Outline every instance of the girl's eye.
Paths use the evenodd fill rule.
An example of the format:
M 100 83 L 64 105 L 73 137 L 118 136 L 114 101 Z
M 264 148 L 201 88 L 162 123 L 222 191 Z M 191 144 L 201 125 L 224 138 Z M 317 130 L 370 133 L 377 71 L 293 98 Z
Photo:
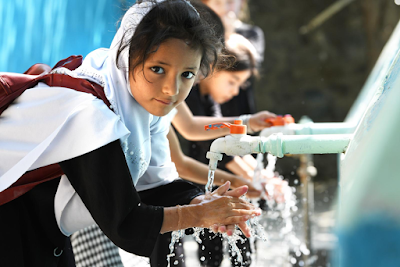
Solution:
M 185 72 L 181 75 L 187 79 L 190 79 L 194 77 L 196 75 L 192 72 L 189 71 Z
M 155 66 L 157 67 L 151 67 L 150 69 L 154 72 L 158 74 L 160 74 L 164 73 L 164 69 L 161 67 Z

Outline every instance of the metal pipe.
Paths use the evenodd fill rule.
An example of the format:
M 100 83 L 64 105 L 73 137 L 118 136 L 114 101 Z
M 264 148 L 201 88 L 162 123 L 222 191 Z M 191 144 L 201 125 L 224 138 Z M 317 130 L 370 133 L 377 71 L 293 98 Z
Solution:
M 297 173 L 299 175 L 302 186 L 302 192 L 303 200 L 301 201 L 303 210 L 302 211 L 303 217 L 304 241 L 306 246 L 310 253 L 303 253 L 302 257 L 304 262 L 304 267 L 309 267 L 309 262 L 308 260 L 313 247 L 312 246 L 312 222 L 311 217 L 314 212 L 314 186 L 313 177 L 316 175 L 317 171 L 313 163 L 313 155 L 309 154 L 303 154 L 298 156 L 300 163 Z

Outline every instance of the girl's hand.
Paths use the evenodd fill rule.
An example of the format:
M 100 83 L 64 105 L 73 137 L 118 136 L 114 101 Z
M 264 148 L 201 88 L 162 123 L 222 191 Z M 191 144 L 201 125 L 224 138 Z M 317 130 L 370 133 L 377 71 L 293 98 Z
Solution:
M 211 226 L 211 230 L 214 232 L 227 233 L 228 237 L 229 236 L 233 235 L 235 228 L 235 224 L 230 224 L 226 225 L 222 224 L 215 224 Z M 247 191 L 248 190 L 247 186 L 242 186 L 230 191 L 225 191 L 224 196 L 236 197 L 240 197 L 244 195 Z M 251 234 L 250 230 L 245 221 L 243 222 L 236 223 L 245 235 L 245 236 L 250 238 Z M 252 204 L 248 203 L 251 205 L 259 212 L 258 217 L 261 213 L 261 209 L 255 208 Z M 220 188 L 223 186 L 219 187 L 216 191 L 221 189 L 220 194 L 224 188 Z
M 237 223 L 246 236 L 250 236 L 250 232 L 245 222 L 252 217 L 261 215 L 261 210 L 257 208 L 245 200 L 238 198 L 247 192 L 247 186 L 243 186 L 230 191 L 228 191 L 231 182 L 227 182 L 210 194 L 197 197 L 190 203 L 193 204 L 198 203 L 196 213 L 197 214 L 190 214 L 197 217 L 199 227 L 209 227 L 215 224 L 228 227 L 230 229 Z
M 262 192 L 262 191 L 257 189 L 253 186 L 252 182 L 246 179 L 239 176 L 236 176 L 234 180 L 230 181 L 232 182 L 232 188 L 236 188 L 244 186 L 244 185 L 248 187 L 247 194 L 245 195 L 249 198 L 257 198 L 261 196 Z
M 267 127 L 269 127 L 272 125 L 264 120 L 277 117 L 275 116 L 277 115 L 268 111 L 261 111 L 257 113 L 252 115 L 249 120 L 249 125 L 252 131 L 253 130 L 255 132 L 261 131 L 263 129 Z
M 213 225 L 212 228 L 213 231 L 222 233 L 226 232 L 228 236 L 229 236 L 233 235 L 235 229 L 235 225 L 233 224 L 229 224 L 231 225 Z M 228 191 L 223 195 L 226 195 L 234 197 L 238 197 L 242 196 L 247 192 L 246 187 L 247 186 L 243 186 L 230 191 Z M 238 227 L 242 230 L 243 234 L 245 234 L 246 237 L 250 237 L 251 235 L 250 229 L 246 223 L 247 222 L 240 222 L 242 223 L 238 223 Z M 261 211 L 259 208 L 260 213 L 261 215 Z

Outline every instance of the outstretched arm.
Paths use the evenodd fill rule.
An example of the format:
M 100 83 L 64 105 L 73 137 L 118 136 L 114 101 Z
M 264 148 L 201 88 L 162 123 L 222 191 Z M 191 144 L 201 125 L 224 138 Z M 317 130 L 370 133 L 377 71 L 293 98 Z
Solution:
M 200 141 L 214 139 L 219 137 L 224 136 L 229 134 L 229 128 L 223 128 L 211 131 L 205 131 L 203 126 L 210 124 L 221 122 L 233 123 L 239 117 L 221 117 L 199 116 L 194 116 L 189 108 L 185 102 L 182 102 L 177 108 L 177 113 L 172 120 L 172 124 L 185 139 L 193 141 Z M 249 117 L 249 125 L 252 130 L 256 132 L 270 126 L 269 122 L 265 122 L 266 119 L 276 117 L 276 114 L 266 111 L 261 111 Z

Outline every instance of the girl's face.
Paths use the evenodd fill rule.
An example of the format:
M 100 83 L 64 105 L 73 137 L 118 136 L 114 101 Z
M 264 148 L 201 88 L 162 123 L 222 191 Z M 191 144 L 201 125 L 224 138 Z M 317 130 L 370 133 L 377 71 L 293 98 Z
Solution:
M 243 70 L 241 71 L 219 71 L 201 81 L 200 85 L 200 89 L 203 94 L 209 94 L 218 104 L 222 104 L 228 101 L 238 94 L 241 86 L 250 78 L 251 74 L 251 70 Z
M 186 98 L 192 87 L 195 80 L 195 76 L 199 71 L 202 55 L 200 50 L 194 50 L 182 40 L 173 38 L 165 40 L 159 47 L 158 50 L 150 55 L 144 64 L 144 68 L 140 65 L 130 72 L 129 76 L 131 93 L 138 103 L 150 113 L 156 116 L 163 116 L 169 113 L 175 107 L 179 104 Z

